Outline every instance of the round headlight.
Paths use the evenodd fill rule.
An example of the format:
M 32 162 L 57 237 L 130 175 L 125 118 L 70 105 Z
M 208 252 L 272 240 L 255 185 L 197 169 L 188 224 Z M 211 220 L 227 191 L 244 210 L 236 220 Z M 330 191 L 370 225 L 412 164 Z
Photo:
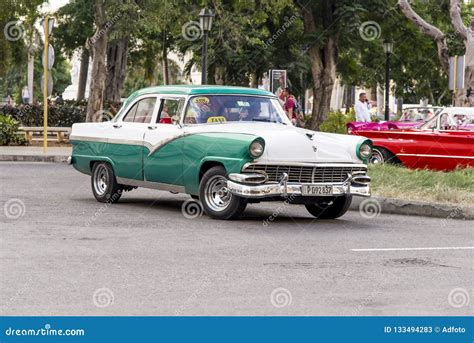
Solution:
M 364 158 L 362 159 L 367 159 L 371 156 L 372 152 L 372 147 L 369 145 L 371 144 L 363 143 L 360 147 L 359 151 L 360 157 Z
M 263 154 L 264 150 L 264 146 L 262 142 L 258 141 L 253 141 L 255 142 L 252 142 L 249 148 L 249 152 L 252 157 L 257 158 L 261 156 Z

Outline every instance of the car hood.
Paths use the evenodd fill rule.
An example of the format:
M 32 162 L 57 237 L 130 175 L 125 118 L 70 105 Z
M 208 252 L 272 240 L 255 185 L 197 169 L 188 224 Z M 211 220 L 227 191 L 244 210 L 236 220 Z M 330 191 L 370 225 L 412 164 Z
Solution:
M 357 156 L 356 150 L 359 144 L 365 140 L 365 137 L 318 132 L 281 124 L 244 122 L 239 122 L 235 123 L 211 124 L 196 125 L 187 127 L 186 128 L 188 134 L 213 133 L 234 133 L 254 135 L 265 139 L 265 150 L 263 155 L 256 161 L 262 163 L 294 162 L 311 163 L 363 163 Z

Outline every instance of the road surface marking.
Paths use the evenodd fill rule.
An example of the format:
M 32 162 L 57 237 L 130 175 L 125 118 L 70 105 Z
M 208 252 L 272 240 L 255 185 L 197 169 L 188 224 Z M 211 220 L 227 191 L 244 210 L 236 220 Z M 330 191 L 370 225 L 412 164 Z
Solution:
M 474 249 L 474 247 L 422 247 L 418 248 L 378 248 L 358 249 L 351 249 L 351 251 L 359 252 L 378 251 L 409 251 L 430 250 L 465 250 Z

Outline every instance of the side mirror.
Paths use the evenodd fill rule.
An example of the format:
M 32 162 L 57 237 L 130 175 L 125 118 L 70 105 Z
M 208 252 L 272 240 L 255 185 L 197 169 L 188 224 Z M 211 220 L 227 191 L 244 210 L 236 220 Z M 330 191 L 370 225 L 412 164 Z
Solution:
M 181 128 L 180 120 L 179 116 L 175 115 L 174 114 L 171 118 L 172 123 L 180 128 Z

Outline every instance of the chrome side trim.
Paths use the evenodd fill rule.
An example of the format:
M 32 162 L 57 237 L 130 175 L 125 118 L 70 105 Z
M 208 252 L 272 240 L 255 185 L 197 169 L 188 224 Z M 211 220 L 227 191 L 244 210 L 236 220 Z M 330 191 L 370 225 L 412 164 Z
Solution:
M 137 187 L 141 187 L 154 189 L 173 192 L 176 193 L 185 193 L 185 189 L 184 186 L 175 185 L 155 182 L 131 179 L 127 178 L 117 177 L 117 182 L 120 184 Z
M 144 145 L 142 140 L 138 140 L 118 139 L 113 139 L 101 137 L 93 137 L 83 136 L 71 135 L 70 137 L 70 141 L 76 140 L 77 141 L 85 141 L 89 142 L 106 143 L 114 144 L 131 145 L 136 145 L 140 146 Z
M 474 159 L 474 156 L 452 156 L 444 155 L 426 154 L 409 154 L 402 153 L 398 154 L 395 155 L 399 156 L 408 156 L 421 157 L 440 158 L 446 158 L 465 159 Z
M 182 133 L 182 134 L 163 140 L 154 145 L 152 145 L 149 143 L 147 143 L 149 147 L 150 153 L 149 151 L 148 156 L 150 156 L 160 149 L 164 146 L 170 143 L 175 140 L 188 136 L 193 135 L 198 133 Z

